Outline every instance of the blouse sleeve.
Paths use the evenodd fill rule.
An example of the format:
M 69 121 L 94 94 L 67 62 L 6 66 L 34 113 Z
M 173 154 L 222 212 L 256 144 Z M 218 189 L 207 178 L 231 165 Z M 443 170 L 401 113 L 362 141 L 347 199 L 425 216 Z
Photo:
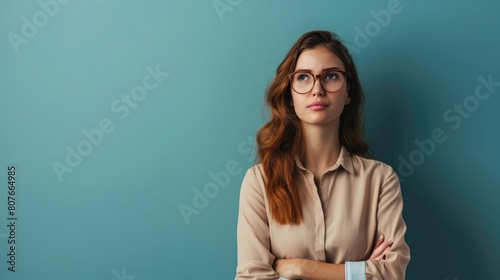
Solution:
M 270 238 L 268 218 L 265 203 L 263 184 L 263 179 L 256 176 L 255 167 L 248 170 L 243 180 L 241 188 L 238 220 L 237 233 L 237 241 L 238 263 L 235 280 L 247 279 L 270 280 L 277 280 L 281 278 L 274 270 L 272 266 L 275 258 L 270 251 Z
M 386 239 L 392 239 L 393 243 L 390 250 L 385 253 L 386 258 L 381 260 L 366 260 L 366 277 L 368 280 L 377 279 L 396 279 L 400 280 L 405 279 L 406 268 L 410 259 L 410 251 L 408 246 L 405 241 L 405 234 L 407 228 L 402 216 L 403 203 L 399 181 L 397 176 L 393 169 L 388 167 L 385 178 L 380 189 L 377 213 L 377 237 L 384 233 Z

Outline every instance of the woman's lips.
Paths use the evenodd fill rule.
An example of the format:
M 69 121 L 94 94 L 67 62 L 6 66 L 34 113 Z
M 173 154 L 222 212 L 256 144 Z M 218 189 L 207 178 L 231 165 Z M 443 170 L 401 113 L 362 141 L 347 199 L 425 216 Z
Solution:
M 316 111 L 321 110 L 322 110 L 328 107 L 328 105 L 322 102 L 315 102 L 311 104 L 307 107 L 309 108 Z

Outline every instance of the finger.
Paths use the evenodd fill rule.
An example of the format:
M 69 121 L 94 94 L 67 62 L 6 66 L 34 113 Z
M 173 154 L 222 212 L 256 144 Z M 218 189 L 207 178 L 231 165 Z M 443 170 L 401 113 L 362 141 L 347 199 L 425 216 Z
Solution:
M 373 251 L 371 256 L 370 259 L 381 260 L 381 259 L 385 259 L 385 256 L 386 252 L 390 251 L 393 241 L 394 240 L 390 239 L 386 241 L 385 241 Z
M 389 240 L 384 242 L 375 249 L 372 254 L 370 258 L 375 258 L 381 255 L 385 252 L 388 247 L 389 249 L 391 245 L 392 247 L 393 241 L 391 240 Z
M 281 259 L 275 259 L 274 263 L 273 264 L 273 268 L 276 270 L 279 265 L 279 264 L 281 261 Z
M 383 253 L 382 253 L 378 256 L 373 259 L 375 260 L 379 260 L 386 259 L 386 253 L 390 251 L 391 249 L 391 247 L 387 247 L 384 251 Z
M 391 243 L 387 241 L 384 242 L 377 247 L 373 252 L 374 254 L 379 255 L 387 248 L 392 244 L 393 243 Z
M 379 235 L 381 236 L 379 237 L 375 246 L 375 248 L 379 247 L 381 245 L 385 238 L 386 237 L 382 234 L 383 235 Z

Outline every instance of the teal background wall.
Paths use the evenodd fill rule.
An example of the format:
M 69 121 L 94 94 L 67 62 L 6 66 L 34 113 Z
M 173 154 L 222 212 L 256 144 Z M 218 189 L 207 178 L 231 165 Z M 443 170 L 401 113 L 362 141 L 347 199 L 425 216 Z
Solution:
M 116 280 L 187 279 L 233 279 L 236 265 L 236 230 L 239 188 L 243 175 L 254 159 L 253 137 L 263 122 L 261 111 L 265 87 L 288 49 L 301 34 L 312 29 L 327 29 L 338 33 L 353 51 L 366 92 L 366 134 L 377 158 L 393 166 L 400 175 L 405 202 L 404 214 L 409 230 L 406 238 L 413 252 L 406 279 L 498 279 L 500 172 L 499 168 L 500 42 L 500 1 L 258 1 L 228 0 L 211 1 L 21 0 L 0 2 L 0 218 L 0 279 L 112 279 Z M 9 216 L 8 169 L 15 165 L 15 211 Z M 15 239 L 15 263 L 9 263 L 11 253 L 9 241 Z M 8 228 L 15 220 L 15 231 Z M 7 270 L 15 264 L 15 272 Z

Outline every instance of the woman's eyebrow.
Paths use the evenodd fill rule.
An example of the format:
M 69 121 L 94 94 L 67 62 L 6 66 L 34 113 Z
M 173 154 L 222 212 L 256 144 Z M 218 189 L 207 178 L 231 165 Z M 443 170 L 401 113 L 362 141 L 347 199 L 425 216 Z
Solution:
M 336 70 L 345 71 L 343 70 L 339 67 L 329 67 L 331 68 L 327 68 L 322 70 L 323 72 L 326 71 L 332 70 Z
M 322 69 L 321 73 L 322 72 L 333 70 L 336 70 L 345 71 L 338 67 L 330 67 L 328 68 Z M 314 72 L 310 69 L 298 69 L 293 72 L 306 72 L 310 73 Z

